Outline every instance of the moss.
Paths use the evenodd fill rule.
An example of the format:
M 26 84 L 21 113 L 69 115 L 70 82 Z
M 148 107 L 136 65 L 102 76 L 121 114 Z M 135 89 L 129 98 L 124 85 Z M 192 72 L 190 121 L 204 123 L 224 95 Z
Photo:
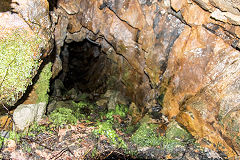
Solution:
M 127 146 L 123 139 L 120 137 L 119 136 L 116 132 L 112 127 L 112 124 L 111 123 L 106 121 L 107 122 L 98 122 L 98 129 L 97 129 L 92 132 L 96 135 L 104 135 L 109 139 L 111 144 L 115 145 L 115 146 L 120 148 L 127 149 Z
M 44 125 L 40 125 L 36 122 L 34 122 L 30 127 L 29 129 L 28 136 L 33 136 L 34 138 L 35 134 L 37 134 L 42 133 L 46 131 L 50 132 L 50 130 Z
M 127 146 L 123 139 L 119 136 L 113 128 L 113 124 L 115 127 L 117 123 L 113 123 L 118 121 L 114 121 L 114 116 L 120 116 L 118 117 L 124 119 L 127 115 L 128 109 L 128 107 L 124 105 L 119 104 L 117 105 L 116 105 L 114 110 L 110 110 L 106 113 L 104 115 L 101 113 L 98 114 L 102 114 L 101 120 L 102 119 L 103 121 L 103 117 L 107 118 L 105 120 L 107 121 L 103 122 L 98 122 L 97 125 L 98 129 L 94 130 L 93 134 L 94 133 L 96 135 L 104 135 L 109 139 L 111 144 L 115 145 L 115 146 L 120 148 L 127 149 Z
M 94 112 L 94 106 L 91 104 L 85 101 L 81 101 L 77 103 L 73 102 L 71 103 L 73 103 L 73 107 L 71 108 L 73 111 L 75 117 L 79 120 L 88 119 L 88 115 L 92 112 Z
M 113 122 L 114 120 L 113 114 L 114 115 L 116 115 L 122 117 L 120 118 L 125 118 L 127 114 L 128 110 L 128 107 L 120 104 L 118 104 L 116 105 L 114 110 L 109 110 L 106 115 L 107 120 Z
M 158 125 L 156 124 L 152 124 L 142 123 L 142 124 L 132 136 L 131 139 L 131 141 L 139 146 L 144 147 L 149 146 L 147 147 L 155 146 L 159 146 L 163 149 L 168 152 L 173 152 L 176 148 L 180 147 L 184 147 L 186 145 L 190 143 L 194 143 L 194 141 L 192 137 L 188 132 L 181 128 L 175 128 L 174 125 L 170 126 L 170 129 L 167 130 L 166 136 L 160 136 L 157 132 Z
M 94 106 L 91 104 L 85 101 L 81 101 L 77 103 L 73 101 L 72 100 L 72 105 L 71 105 L 68 107 L 61 107 L 54 110 L 49 116 L 54 125 L 59 127 L 63 126 L 67 124 L 76 124 L 78 120 L 83 120 L 88 118 L 88 116 L 86 115 L 90 114 L 91 111 L 94 111 Z
M 37 103 L 44 102 L 48 103 L 48 101 L 49 95 L 48 95 L 50 84 L 50 79 L 52 75 L 51 69 L 52 65 L 52 63 L 50 62 L 44 66 L 39 76 L 39 78 L 36 84 L 36 91 L 38 96 Z
M 75 124 L 77 123 L 77 119 L 74 115 L 74 114 L 73 110 L 66 108 L 58 108 L 52 112 L 49 116 L 50 116 L 50 120 L 52 121 L 55 126 L 60 127 L 61 127 L 67 124 Z
M 179 126 L 177 122 L 176 121 L 172 121 L 168 126 L 168 129 L 166 131 L 166 137 L 169 139 L 174 139 L 184 141 L 186 141 L 193 138 L 191 134 L 186 130 Z
M 158 126 L 154 124 L 151 124 L 143 123 L 133 135 L 132 134 L 131 141 L 134 143 L 138 145 L 143 147 L 144 146 L 157 146 L 161 145 L 161 140 L 158 136 L 156 130 Z
M 31 82 L 33 77 L 36 73 L 39 67 L 40 63 L 40 56 L 36 56 L 40 53 L 39 44 L 41 43 L 41 39 L 37 36 L 27 35 L 27 31 L 21 30 L 17 30 L 16 32 L 3 38 L 0 38 L 0 102 L 5 103 L 12 105 L 20 98 L 25 91 L 27 87 Z

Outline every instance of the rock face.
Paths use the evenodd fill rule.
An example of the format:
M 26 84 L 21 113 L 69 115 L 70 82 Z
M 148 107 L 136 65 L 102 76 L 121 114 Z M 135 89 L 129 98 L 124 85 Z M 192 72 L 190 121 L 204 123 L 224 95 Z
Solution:
M 220 124 L 228 114 L 237 110 L 239 102 L 239 70 L 240 65 L 237 61 L 239 60 L 239 52 L 227 44 L 220 38 L 210 32 L 201 26 L 196 27 L 186 27 L 174 45 L 168 62 L 168 66 L 164 76 L 165 83 L 167 83 L 162 112 L 169 117 L 169 119 L 176 116 L 177 121 L 185 126 L 193 135 L 202 139 L 206 139 L 211 142 L 223 144 L 228 149 L 225 140 L 227 136 L 224 130 L 225 125 L 221 126 Z
M 136 104 L 142 112 L 157 103 L 154 99 L 159 97 L 162 108 L 161 113 L 168 117 L 169 121 L 175 119 L 180 124 L 186 127 L 190 133 L 198 139 L 201 144 L 210 147 L 214 144 L 220 144 L 220 149 L 230 157 L 239 153 L 239 144 L 238 140 L 239 126 L 238 114 L 239 106 L 239 59 L 240 37 L 239 4 L 237 1 L 223 0 L 219 1 L 215 0 L 188 0 L 141 1 L 135 0 L 117 1 L 77 0 L 71 1 L 59 0 L 53 15 L 54 22 L 56 26 L 55 32 L 56 46 L 59 55 L 64 43 L 69 43 L 73 41 L 78 42 L 86 38 L 92 40 L 101 45 L 103 51 L 112 62 L 108 69 L 110 77 L 114 77 L 109 85 L 114 84 L 116 88 L 126 93 Z
M 175 16 L 167 13 L 166 6 L 162 3 L 156 2 L 149 6 L 145 3 L 141 4 L 135 0 L 116 3 L 117 2 L 90 1 L 78 0 L 73 3 L 60 0 L 54 15 L 59 17 L 56 26 L 55 33 L 56 47 L 59 55 L 60 53 L 60 49 L 64 43 L 64 39 L 67 43 L 74 41 L 78 42 L 86 38 L 94 40 L 101 45 L 103 51 L 111 61 L 111 66 L 107 66 L 108 72 L 112 78 L 107 85 L 117 87 L 133 100 L 142 108 L 147 104 L 149 99 L 154 98 L 155 94 L 150 94 L 154 97 L 148 97 L 152 87 L 157 88 L 160 83 L 160 77 L 166 68 L 167 57 L 174 42 L 181 32 L 184 26 Z
M 21 54 L 14 53 L 14 58 L 9 61 L 3 58 L 1 63 L 0 82 L 0 102 L 12 104 L 19 99 L 34 75 L 40 64 L 42 56 L 46 56 L 51 49 L 51 35 L 54 30 L 57 57 L 53 66 L 53 75 L 57 76 L 62 68 L 61 50 L 66 43 L 86 41 L 101 46 L 101 50 L 105 55 L 106 63 L 99 63 L 104 70 L 96 70 L 97 74 L 88 75 L 97 82 L 98 79 L 105 76 L 109 77 L 107 83 L 110 90 L 119 90 L 130 98 L 137 106 L 141 114 L 145 113 L 151 108 L 155 106 L 162 108 L 158 115 L 167 116 L 169 122 L 175 121 L 180 125 L 185 127 L 202 145 L 209 147 L 217 146 L 230 157 L 240 154 L 239 127 L 239 121 L 240 89 L 239 85 L 240 63 L 240 21 L 239 2 L 232 0 L 164 0 L 160 1 L 154 0 L 127 0 L 123 1 L 103 0 L 59 0 L 51 13 L 52 29 L 48 14 L 48 4 L 46 0 L 18 1 L 19 5 L 15 5 L 15 11 L 20 14 L 1 13 L 1 22 L 8 22 L 0 25 L 1 40 L 18 28 L 22 30 L 19 38 L 26 32 L 31 36 L 26 35 L 23 37 L 40 37 L 41 41 L 35 45 L 26 45 L 36 52 L 28 52 L 29 62 L 26 68 L 20 68 L 25 74 L 21 71 L 16 73 L 25 76 L 14 79 L 25 80 L 21 83 L 16 83 L 22 86 L 15 85 L 15 81 L 7 81 L 16 70 L 12 69 L 14 64 L 24 66 L 21 61 L 16 61 Z M 11 46 L 7 55 L 12 53 Z
M 0 22 L 1 20 L 0 29 L 0 83 L 0 103 L 3 104 L 14 105 L 16 101 L 20 99 L 28 86 L 32 81 L 33 78 L 36 74 L 39 67 L 42 62 L 41 59 L 48 54 L 53 46 L 51 42 L 52 39 L 50 29 L 50 25 L 51 25 L 48 13 L 48 2 L 44 0 L 39 1 L 15 1 L 15 3 L 12 3 L 15 13 L 7 12 L 0 13 Z M 6 5 L 11 3 L 8 1 L 4 1 Z

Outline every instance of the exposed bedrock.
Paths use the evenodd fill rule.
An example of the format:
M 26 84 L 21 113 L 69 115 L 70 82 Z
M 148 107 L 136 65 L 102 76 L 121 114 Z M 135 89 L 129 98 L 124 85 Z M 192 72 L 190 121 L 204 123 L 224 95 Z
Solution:
M 30 84 L 32 84 L 32 80 L 37 73 L 38 70 L 43 61 L 43 58 L 47 56 L 51 51 L 53 47 L 53 35 L 51 31 L 51 23 L 49 13 L 49 5 L 47 0 L 21 1 L 17 0 L 13 2 L 9 0 L 4 0 L 0 2 L 0 22 L 1 20 L 0 29 L 0 106 L 4 105 L 13 106 L 23 95 Z M 10 11 L 11 7 L 13 9 Z
M 141 108 L 143 112 L 155 105 L 154 99 L 160 97 L 164 97 L 161 103 L 163 107 L 161 112 L 170 119 L 176 119 L 178 123 L 186 127 L 191 134 L 197 138 L 202 145 L 210 147 L 217 146 L 231 157 L 235 155 L 239 152 L 239 124 L 238 111 L 240 99 L 239 98 L 240 91 L 239 86 L 239 60 L 240 56 L 239 51 L 239 45 L 240 27 L 238 4 L 234 1 L 216 1 L 212 0 L 196 1 L 174 1 L 136 1 L 138 0 L 115 1 L 77 0 L 73 1 L 59 0 L 54 13 L 56 27 L 55 32 L 56 47 L 60 55 L 60 50 L 64 43 L 68 43 L 73 41 L 78 42 L 84 39 L 89 39 L 101 45 L 101 50 L 106 54 L 107 58 L 112 62 L 108 64 L 109 77 L 115 80 L 112 87 L 116 86 L 132 99 Z
M 52 9 L 50 13 L 51 21 L 47 15 L 48 5 L 44 5 L 33 0 L 31 6 L 29 1 L 21 1 L 16 7 L 18 14 L 30 27 L 27 31 L 42 35 L 45 43 L 44 47 L 47 54 L 51 48 L 51 35 L 54 33 L 56 53 L 52 69 L 52 78 L 57 77 L 68 83 L 70 88 L 76 86 L 84 90 L 101 93 L 103 89 L 118 90 L 136 104 L 141 112 L 142 116 L 156 106 L 162 110 L 157 113 L 168 118 L 168 122 L 174 120 L 187 129 L 198 141 L 201 145 L 224 151 L 230 158 L 240 154 L 240 142 L 239 131 L 240 121 L 239 117 L 240 99 L 240 22 L 240 5 L 238 1 L 230 0 L 127 0 L 123 1 L 103 0 L 57 0 L 50 4 Z M 44 10 L 33 12 L 32 6 L 41 6 Z M 72 71 L 80 76 L 76 79 L 70 76 Z M 0 100 L 11 97 L 1 93 Z M 2 88 L 6 78 L 4 73 L 1 84 Z M 13 90 L 20 92 L 25 91 L 26 87 L 21 90 Z M 29 84 L 29 80 L 22 85 Z M 74 80 L 79 82 L 73 84 Z

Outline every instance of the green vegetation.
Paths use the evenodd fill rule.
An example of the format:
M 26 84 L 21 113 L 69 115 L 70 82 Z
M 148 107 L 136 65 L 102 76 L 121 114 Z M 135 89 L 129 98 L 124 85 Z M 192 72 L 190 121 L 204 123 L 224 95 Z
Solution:
M 132 136 L 131 138 L 132 142 L 140 146 L 157 146 L 161 145 L 161 138 L 158 136 L 156 131 L 158 126 L 154 124 L 149 124 L 143 123 L 138 129 Z
M 123 119 L 124 118 L 125 118 L 128 112 L 128 107 L 120 104 L 119 104 L 115 106 L 115 110 L 109 110 L 106 115 L 107 121 L 111 122 L 112 124 L 114 121 L 114 117 L 112 116 L 116 115 L 114 116 L 118 116 Z
M 51 128 L 50 130 L 51 126 L 47 127 L 44 125 L 40 125 L 36 122 L 34 123 L 30 126 L 30 127 L 28 131 L 28 136 L 33 136 L 33 137 L 38 134 L 41 133 L 46 132 L 47 131 L 51 133 Z
M 5 143 L 9 140 L 14 140 L 16 142 L 20 142 L 20 141 L 22 137 L 27 135 L 27 131 L 22 132 L 18 133 L 15 131 L 9 131 L 8 134 L 9 134 L 8 138 L 4 138 L 3 136 L 0 136 L 0 147 L 2 147 L 2 144 L 7 144 Z
M 159 146 L 169 152 L 171 152 L 178 147 L 182 147 L 194 141 L 191 135 L 185 130 L 176 125 L 176 123 L 173 124 L 168 127 L 170 128 L 166 131 L 166 135 L 164 136 L 160 136 L 157 132 L 158 125 L 154 124 L 151 124 L 143 123 L 132 136 L 131 139 L 131 141 L 139 146 L 145 147 L 146 146 Z
M 27 87 L 31 82 L 33 77 L 37 72 L 40 63 L 39 62 L 40 56 L 38 56 L 40 53 L 39 45 L 42 40 L 37 36 L 27 35 L 27 31 L 19 29 L 12 34 L 4 37 L 0 38 L 0 96 L 0 102 L 6 103 L 10 105 L 14 105 L 14 104 L 25 91 Z
M 0 137 L 0 149 L 5 141 L 5 138 L 1 136 Z
M 90 113 L 94 111 L 94 106 L 91 104 L 85 101 L 81 101 L 77 103 L 76 103 L 72 101 L 72 103 L 68 108 L 64 107 L 58 108 L 56 109 L 49 115 L 50 119 L 56 127 L 63 127 L 64 125 L 71 124 L 76 124 L 78 120 L 85 120 L 90 119 L 92 118 L 88 116 Z
M 93 134 L 97 136 L 102 135 L 104 135 L 111 141 L 109 142 L 119 148 L 127 149 L 127 146 L 123 139 L 120 137 L 114 129 L 113 126 L 119 126 L 118 121 L 117 122 L 114 118 L 114 116 L 120 117 L 118 118 L 124 119 L 127 115 L 128 110 L 127 106 L 126 106 L 119 104 L 115 106 L 115 110 L 109 110 L 104 116 L 107 119 L 103 119 L 103 116 L 102 117 L 102 121 L 104 122 L 97 122 L 97 125 L 98 129 L 94 130 Z
M 112 127 L 112 124 L 109 122 L 98 122 L 98 129 L 94 130 L 95 131 L 93 133 L 97 136 L 101 135 L 105 135 L 108 139 L 109 138 L 111 144 L 112 144 L 120 148 L 126 149 L 127 147 L 126 143 L 124 141 L 116 132 Z
M 171 122 L 168 126 L 168 129 L 166 131 L 166 138 L 171 139 L 179 140 L 184 141 L 188 141 L 188 140 L 193 138 L 191 134 L 186 130 L 179 126 L 177 122 L 175 121 Z
M 45 65 L 41 72 L 39 76 L 39 78 L 36 84 L 36 91 L 38 96 L 37 103 L 44 102 L 46 102 L 47 104 L 49 96 L 48 95 L 50 83 L 50 79 L 52 75 L 51 69 L 52 65 L 52 64 L 50 61 L 49 63 Z
M 61 127 L 67 124 L 75 124 L 77 123 L 77 119 L 74 115 L 74 114 L 73 110 L 66 108 L 58 108 L 55 110 L 49 115 L 50 119 L 53 123 L 55 125 L 58 127 Z
M 58 108 L 56 109 L 49 115 L 50 119 L 54 126 L 61 127 L 67 124 L 76 124 L 78 120 L 87 120 L 85 119 L 91 120 L 91 116 L 87 116 L 92 112 L 94 112 L 94 105 L 84 101 L 77 102 L 79 103 L 72 102 L 72 106 L 69 106 L 69 108 Z M 102 115 L 102 121 L 105 121 L 103 122 L 97 122 L 98 129 L 94 130 L 94 135 L 97 136 L 104 135 L 109 139 L 110 143 L 120 148 L 127 148 L 127 146 L 123 139 L 121 138 L 113 128 L 113 126 L 114 122 L 118 122 L 114 120 L 114 116 L 118 116 L 121 118 L 125 118 L 127 114 L 128 110 L 126 106 L 122 105 L 116 105 L 115 110 L 111 110 L 106 113 L 105 114 L 104 119 L 103 117 L 103 113 L 99 112 L 99 116 Z

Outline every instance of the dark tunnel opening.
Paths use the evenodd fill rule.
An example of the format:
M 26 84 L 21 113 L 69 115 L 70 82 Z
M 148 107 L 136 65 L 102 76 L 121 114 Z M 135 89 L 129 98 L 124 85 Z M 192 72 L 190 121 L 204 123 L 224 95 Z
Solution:
M 78 42 L 65 43 L 63 47 L 60 55 L 62 62 L 62 70 L 57 78 L 61 80 L 66 90 L 70 90 L 73 88 L 78 91 L 86 93 L 96 93 L 100 94 L 105 93 L 107 85 L 107 70 L 108 60 L 106 55 L 101 50 L 101 46 L 86 39 L 84 41 Z

